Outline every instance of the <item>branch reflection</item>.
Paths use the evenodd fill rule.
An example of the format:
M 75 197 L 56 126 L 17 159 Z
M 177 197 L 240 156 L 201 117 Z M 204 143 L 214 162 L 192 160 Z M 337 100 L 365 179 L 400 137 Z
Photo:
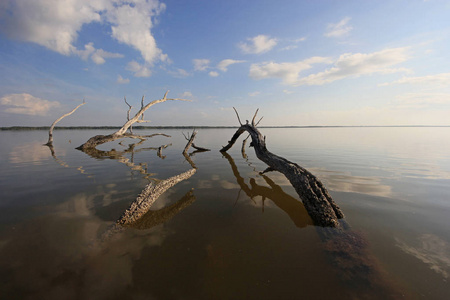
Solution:
M 315 226 L 327 258 L 334 267 L 336 273 L 342 283 L 352 287 L 357 287 L 355 291 L 359 298 L 364 299 L 372 299 L 372 295 L 383 295 L 383 299 L 397 299 L 405 297 L 401 288 L 395 284 L 395 280 L 388 278 L 388 274 L 382 267 L 369 248 L 369 244 L 364 236 L 360 233 L 353 231 L 345 220 L 340 220 L 340 227 L 338 228 Z M 245 179 L 241 176 L 233 159 L 228 153 L 222 152 L 223 156 L 228 160 L 235 178 L 241 189 L 246 195 L 252 199 L 257 196 L 261 196 L 263 200 L 268 199 L 272 200 L 275 204 L 287 214 L 297 227 L 301 228 L 310 225 L 314 225 L 312 220 L 304 206 L 299 200 L 284 192 L 281 187 L 265 175 L 261 175 L 264 179 L 268 186 L 257 185 L 255 178 L 249 178 L 250 185 L 245 184 Z M 241 156 L 246 160 L 250 167 L 251 167 L 244 149 Z
M 245 179 L 241 176 L 233 159 L 228 153 L 224 152 L 222 154 L 229 162 L 234 175 L 242 191 L 244 191 L 248 197 L 252 199 L 257 196 L 261 196 L 263 200 L 269 199 L 289 216 L 296 226 L 300 228 L 305 227 L 309 225 L 313 225 L 312 219 L 309 216 L 303 204 L 299 200 L 284 192 L 282 188 L 265 175 L 261 175 L 269 186 L 270 187 L 259 185 L 257 184 L 255 178 L 250 178 L 250 187 L 245 183 Z

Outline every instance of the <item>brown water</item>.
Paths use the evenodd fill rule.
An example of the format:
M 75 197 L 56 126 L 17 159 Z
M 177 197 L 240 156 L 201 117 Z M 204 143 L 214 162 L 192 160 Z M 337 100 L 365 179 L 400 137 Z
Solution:
M 450 159 L 450 128 L 344 128 L 274 129 L 262 128 L 269 150 L 305 167 L 321 179 L 345 214 L 345 221 L 350 227 L 343 234 L 314 226 L 293 188 L 280 173 L 257 174 L 267 167 L 256 158 L 252 148 L 246 149 L 247 158 L 242 156 L 240 145 L 235 145 L 225 157 L 218 150 L 232 137 L 233 129 L 203 129 L 197 135 L 196 144 L 213 150 L 191 156 L 198 169 L 196 174 L 170 189 L 158 199 L 138 226 L 112 231 L 111 227 L 148 183 L 155 179 L 165 179 L 191 169 L 181 152 L 186 142 L 179 129 L 161 130 L 173 137 L 154 137 L 130 152 L 113 158 L 94 158 L 74 148 L 93 135 L 107 132 L 95 130 L 78 131 L 56 130 L 54 154 L 43 144 L 46 140 L 46 131 L 0 132 L 0 294 L 2 299 L 353 299 L 450 299 Z M 173 144 L 163 150 L 164 160 L 157 156 L 155 148 L 168 143 Z M 115 143 L 100 146 L 104 150 L 129 148 Z M 123 145 L 131 144 L 132 140 L 124 140 Z M 155 131 L 141 131 L 147 135 Z

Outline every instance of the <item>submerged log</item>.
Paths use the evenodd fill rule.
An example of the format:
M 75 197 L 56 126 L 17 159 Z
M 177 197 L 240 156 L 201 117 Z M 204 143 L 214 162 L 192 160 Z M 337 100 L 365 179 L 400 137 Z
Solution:
M 170 220 L 184 209 L 192 204 L 196 199 L 192 189 L 185 194 L 182 198 L 173 204 L 170 205 L 158 210 L 150 210 L 137 220 L 135 222 L 125 225 L 136 229 L 148 229 L 166 222 Z
M 191 177 L 197 171 L 194 168 L 180 174 L 161 181 L 156 184 L 151 183 L 146 186 L 141 193 L 137 198 L 123 214 L 116 223 L 122 225 L 128 225 L 133 223 L 140 219 L 143 215 L 147 213 L 153 204 L 163 193 L 176 184 Z
M 251 124 L 242 124 L 238 115 L 238 119 L 241 125 L 226 146 L 219 151 L 225 152 L 232 147 L 242 133 L 248 132 L 252 140 L 250 146 L 254 147 L 257 158 L 265 163 L 269 166 L 263 173 L 271 171 L 278 171 L 285 175 L 300 197 L 303 202 L 306 209 L 316 225 L 326 227 L 339 227 L 339 219 L 343 218 L 344 216 L 340 208 L 334 201 L 321 181 L 306 169 L 282 157 L 276 155 L 267 150 L 265 138 L 256 127 L 255 120 L 258 111 L 256 111 Z

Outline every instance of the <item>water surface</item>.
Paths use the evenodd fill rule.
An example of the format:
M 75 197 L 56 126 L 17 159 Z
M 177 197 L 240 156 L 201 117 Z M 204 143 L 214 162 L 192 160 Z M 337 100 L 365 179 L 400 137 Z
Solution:
M 172 137 L 154 137 L 130 151 L 114 157 L 93 157 L 74 149 L 93 135 L 109 133 L 102 130 L 56 130 L 53 152 L 43 144 L 47 139 L 45 131 L 0 131 L 0 293 L 4 299 L 321 299 L 328 297 L 339 299 L 402 297 L 408 299 L 449 299 L 450 241 L 450 128 L 262 128 L 269 150 L 306 168 L 322 180 L 344 213 L 352 238 L 337 239 L 335 235 L 313 224 L 298 196 L 281 173 L 258 174 L 267 167 L 256 158 L 252 148 L 247 148 L 243 157 L 239 142 L 224 156 L 218 151 L 233 135 L 234 129 L 202 129 L 197 135 L 196 144 L 213 150 L 190 156 L 199 170 L 195 175 L 173 187 L 159 198 L 138 228 L 129 227 L 117 232 L 111 232 L 111 227 L 147 184 L 179 174 L 192 168 L 181 153 L 186 142 L 180 130 L 159 130 Z M 134 141 L 124 140 L 102 145 L 98 149 L 124 151 Z M 172 144 L 161 151 L 165 158 L 158 157 L 155 147 Z M 356 254 L 343 259 L 343 250 Z M 184 196 L 192 189 L 193 193 L 189 200 Z M 158 131 L 146 130 L 138 133 L 150 134 Z

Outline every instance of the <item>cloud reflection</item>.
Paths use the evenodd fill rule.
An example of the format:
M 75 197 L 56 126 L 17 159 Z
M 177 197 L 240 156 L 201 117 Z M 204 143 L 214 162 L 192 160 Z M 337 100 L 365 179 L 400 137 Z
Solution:
M 9 159 L 11 163 L 16 164 L 30 163 L 36 165 L 40 165 L 44 161 L 51 158 L 51 153 L 48 148 L 43 146 L 41 142 L 30 142 L 14 147 L 9 154 Z M 58 149 L 58 154 L 61 156 L 65 156 L 67 151 L 63 148 L 64 149 Z
M 409 245 L 402 241 L 396 238 L 397 246 L 406 253 L 412 255 L 426 264 L 429 265 L 430 269 L 441 275 L 445 278 L 449 278 L 450 266 L 450 244 L 437 236 L 433 234 L 422 234 L 417 237 L 418 245 Z

